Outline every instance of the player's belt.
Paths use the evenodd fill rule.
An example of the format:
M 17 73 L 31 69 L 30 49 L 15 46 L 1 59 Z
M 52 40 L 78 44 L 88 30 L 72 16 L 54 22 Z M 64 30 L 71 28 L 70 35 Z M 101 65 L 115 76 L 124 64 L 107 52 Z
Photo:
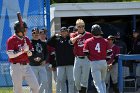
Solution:
M 78 58 L 83 59 L 86 57 L 84 56 L 77 56 Z
M 18 63 L 21 65 L 27 65 L 29 63 Z M 19 64 L 17 63 L 12 63 L 15 64 Z

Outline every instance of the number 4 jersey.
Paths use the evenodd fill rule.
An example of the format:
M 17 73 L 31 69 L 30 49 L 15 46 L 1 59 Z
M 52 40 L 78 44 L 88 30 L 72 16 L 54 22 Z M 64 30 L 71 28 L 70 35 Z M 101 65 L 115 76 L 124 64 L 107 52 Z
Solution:
M 88 52 L 89 54 L 88 58 L 89 58 L 90 61 L 101 60 L 105 60 L 106 59 L 107 51 L 108 50 L 112 49 L 110 48 L 108 43 L 106 39 L 102 38 L 97 38 L 93 37 L 88 39 L 87 39 L 84 44 L 83 52 Z

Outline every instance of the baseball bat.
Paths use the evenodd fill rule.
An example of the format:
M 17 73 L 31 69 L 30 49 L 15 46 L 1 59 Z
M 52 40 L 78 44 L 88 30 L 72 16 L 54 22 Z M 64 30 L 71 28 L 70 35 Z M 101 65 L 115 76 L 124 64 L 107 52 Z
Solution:
M 17 12 L 18 22 L 19 20 L 20 26 L 20 27 L 24 27 L 23 26 L 22 18 L 20 12 Z
M 21 12 L 17 12 L 17 17 L 20 25 L 20 29 L 23 35 L 24 36 L 25 36 L 24 31 L 25 33 L 24 25 L 23 24 L 22 17 L 20 13 Z M 26 41 L 24 37 L 24 41 L 26 45 Z
M 21 12 L 17 12 L 17 15 L 20 26 L 21 29 L 20 29 L 22 32 L 24 36 L 24 28 L 23 24 L 22 17 L 20 13 Z

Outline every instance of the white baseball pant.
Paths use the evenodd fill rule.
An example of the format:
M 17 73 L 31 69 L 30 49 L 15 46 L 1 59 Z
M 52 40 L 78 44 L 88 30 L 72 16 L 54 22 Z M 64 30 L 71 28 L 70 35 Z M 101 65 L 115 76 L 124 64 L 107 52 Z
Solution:
M 33 93 L 39 93 L 39 85 L 36 77 L 29 64 L 25 65 L 22 65 L 18 63 L 16 64 L 12 64 L 12 62 L 10 68 L 10 72 L 12 79 L 13 85 L 13 89 L 14 93 L 23 93 L 22 86 L 23 79 L 25 79 L 27 82 L 32 92 Z
M 49 63 L 46 64 L 47 77 L 48 82 L 47 85 L 47 92 L 45 93 L 52 93 L 52 73 L 53 75 L 54 80 L 56 83 L 56 71 L 54 71 L 50 70 L 49 65 Z
M 111 70 L 107 72 L 106 80 L 106 84 L 108 84 L 107 89 L 109 89 L 110 85 L 110 75 L 113 83 L 114 84 L 118 83 L 118 63 L 115 63 L 112 68 L 113 69 L 109 69 Z
M 40 87 L 39 93 L 43 93 L 45 90 L 45 93 L 47 93 L 47 82 L 48 84 L 47 78 L 47 74 L 45 66 L 31 66 L 31 67 L 35 74 L 39 83 Z
M 66 87 L 66 78 L 68 81 L 68 93 L 74 93 L 75 89 L 74 90 L 74 86 L 73 71 L 73 66 L 71 65 L 69 66 L 58 66 L 57 69 L 57 76 L 56 89 L 56 93 L 67 93 L 66 90 L 67 92 Z
M 100 60 L 96 61 L 92 61 L 90 62 L 91 72 L 93 79 L 94 84 L 98 92 L 99 93 L 106 93 L 106 86 L 105 82 L 107 71 L 107 64 L 106 60 Z
M 81 86 L 84 87 L 86 87 L 87 89 L 88 85 L 88 81 L 90 69 L 90 63 L 87 57 L 86 57 L 83 59 L 81 59 L 77 57 L 75 57 L 74 70 L 73 68 L 74 75 L 74 79 L 76 88 L 78 91 L 81 90 Z

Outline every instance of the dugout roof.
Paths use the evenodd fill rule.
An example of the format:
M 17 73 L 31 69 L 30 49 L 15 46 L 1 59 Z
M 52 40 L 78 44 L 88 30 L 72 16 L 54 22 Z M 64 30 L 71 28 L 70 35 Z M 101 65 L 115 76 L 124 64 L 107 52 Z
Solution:
M 113 2 L 107 3 L 103 2 L 105 3 L 63 3 L 55 4 L 51 5 L 51 19 L 53 19 L 55 17 L 68 17 L 85 16 L 108 16 L 113 15 L 111 16 L 116 15 L 140 15 L 140 2 Z

